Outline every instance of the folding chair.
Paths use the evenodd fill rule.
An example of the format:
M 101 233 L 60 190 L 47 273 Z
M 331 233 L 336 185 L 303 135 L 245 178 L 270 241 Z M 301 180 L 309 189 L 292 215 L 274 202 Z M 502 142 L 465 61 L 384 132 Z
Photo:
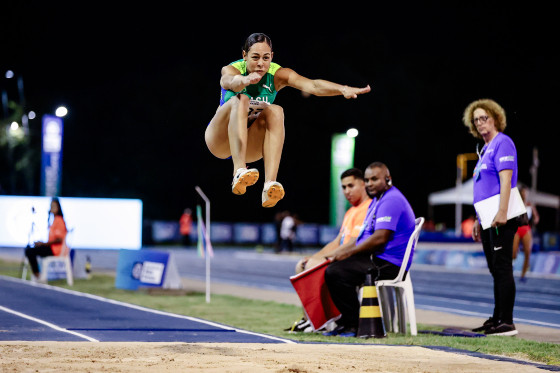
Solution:
M 73 271 L 72 264 L 70 258 L 70 249 L 67 244 L 68 232 L 63 240 L 60 254 L 56 256 L 49 256 L 42 258 L 40 268 L 40 278 L 45 284 L 48 280 L 48 270 L 49 266 L 57 263 L 61 263 L 65 268 L 67 282 L 69 286 L 73 286 Z
M 385 327 L 389 330 L 406 334 L 406 316 L 407 314 L 410 325 L 411 335 L 417 335 L 417 330 L 413 290 L 410 273 L 410 270 L 403 281 L 403 279 L 410 257 L 418 241 L 422 226 L 425 220 L 422 216 L 415 219 L 415 228 L 408 242 L 402 264 L 398 274 L 396 278 L 391 280 L 382 280 L 376 281 L 376 286 L 380 299 L 383 315 L 385 319 Z M 397 328 L 396 321 L 392 316 L 392 309 L 394 305 L 390 303 L 392 297 L 387 297 L 387 293 L 383 290 L 390 291 L 393 287 L 395 292 L 397 308 L 398 330 Z

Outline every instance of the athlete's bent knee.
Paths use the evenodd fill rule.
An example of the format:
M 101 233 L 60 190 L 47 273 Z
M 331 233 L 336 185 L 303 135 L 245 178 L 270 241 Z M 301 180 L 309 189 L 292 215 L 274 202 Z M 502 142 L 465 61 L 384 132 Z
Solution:
M 265 110 L 269 112 L 271 115 L 276 116 L 280 116 L 282 119 L 284 116 L 284 112 L 282 107 L 278 105 L 272 104 L 265 109 Z

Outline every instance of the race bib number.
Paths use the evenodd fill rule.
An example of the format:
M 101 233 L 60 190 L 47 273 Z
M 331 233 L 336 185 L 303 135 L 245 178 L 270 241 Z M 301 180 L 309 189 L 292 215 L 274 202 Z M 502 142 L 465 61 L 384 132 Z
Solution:
M 260 113 L 269 105 L 269 103 L 265 101 L 255 100 L 251 99 L 249 102 L 248 117 L 249 120 L 253 120 L 257 118 Z

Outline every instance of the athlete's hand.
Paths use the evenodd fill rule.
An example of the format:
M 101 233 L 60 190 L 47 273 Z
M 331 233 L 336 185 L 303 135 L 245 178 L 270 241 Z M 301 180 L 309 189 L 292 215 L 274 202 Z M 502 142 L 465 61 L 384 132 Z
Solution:
M 365 86 L 367 87 L 362 88 L 358 88 L 345 86 L 341 91 L 343 95 L 346 99 L 354 98 L 355 99 L 358 95 L 367 93 L 371 91 L 371 89 L 369 85 Z
M 259 74 L 255 72 L 253 72 L 244 77 L 243 82 L 245 85 L 246 86 L 258 83 L 262 78 L 263 77 Z

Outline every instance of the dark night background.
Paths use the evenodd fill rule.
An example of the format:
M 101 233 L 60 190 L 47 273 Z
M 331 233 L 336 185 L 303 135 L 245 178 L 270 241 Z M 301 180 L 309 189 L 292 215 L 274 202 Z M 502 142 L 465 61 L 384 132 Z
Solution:
M 531 183 L 530 170 L 534 146 L 539 152 L 538 190 L 558 195 L 558 162 L 556 110 L 558 103 L 558 48 L 555 12 L 536 3 L 500 6 L 489 3 L 430 5 L 398 3 L 393 6 L 373 4 L 373 10 L 337 8 L 326 14 L 281 6 L 277 12 L 262 9 L 251 11 L 248 5 L 219 16 L 219 5 L 193 10 L 159 4 L 115 8 L 99 2 L 62 9 L 49 4 L 27 2 L 2 9 L 1 86 L 12 84 L 3 77 L 7 68 L 24 77 L 26 110 L 34 110 L 39 117 L 30 122 L 36 159 L 33 182 L 17 177 L 15 190 L 8 190 L 9 164 L 2 153 L 0 182 L 8 194 L 39 194 L 40 117 L 64 103 L 70 111 L 64 122 L 63 169 L 62 196 L 134 198 L 143 199 L 145 219 L 177 220 L 183 209 L 197 204 L 196 184 L 212 199 L 212 221 L 269 222 L 278 210 L 290 209 L 305 222 L 328 223 L 331 135 L 357 127 L 355 166 L 364 169 L 371 161 L 381 160 L 389 166 L 395 185 L 405 193 L 418 216 L 428 216 L 428 193 L 455 186 L 457 154 L 474 152 L 476 142 L 460 121 L 465 107 L 476 98 L 493 98 L 505 108 L 509 120 L 505 133 L 512 137 L 518 149 L 520 182 Z M 359 87 L 369 84 L 373 92 L 350 101 L 339 97 L 303 97 L 300 92 L 289 87 L 280 92 L 275 103 L 283 105 L 286 117 L 286 138 L 278 179 L 286 188 L 286 197 L 273 210 L 260 207 L 262 179 L 242 197 L 231 194 L 232 163 L 212 157 L 204 143 L 204 129 L 218 106 L 220 68 L 241 56 L 241 48 L 248 34 L 262 31 L 273 39 L 274 61 L 309 78 L 320 78 Z M 453 225 L 453 208 L 437 207 L 435 218 Z M 544 212 L 543 227 L 554 221 L 554 213 Z M 253 164 L 264 174 L 262 161 Z

